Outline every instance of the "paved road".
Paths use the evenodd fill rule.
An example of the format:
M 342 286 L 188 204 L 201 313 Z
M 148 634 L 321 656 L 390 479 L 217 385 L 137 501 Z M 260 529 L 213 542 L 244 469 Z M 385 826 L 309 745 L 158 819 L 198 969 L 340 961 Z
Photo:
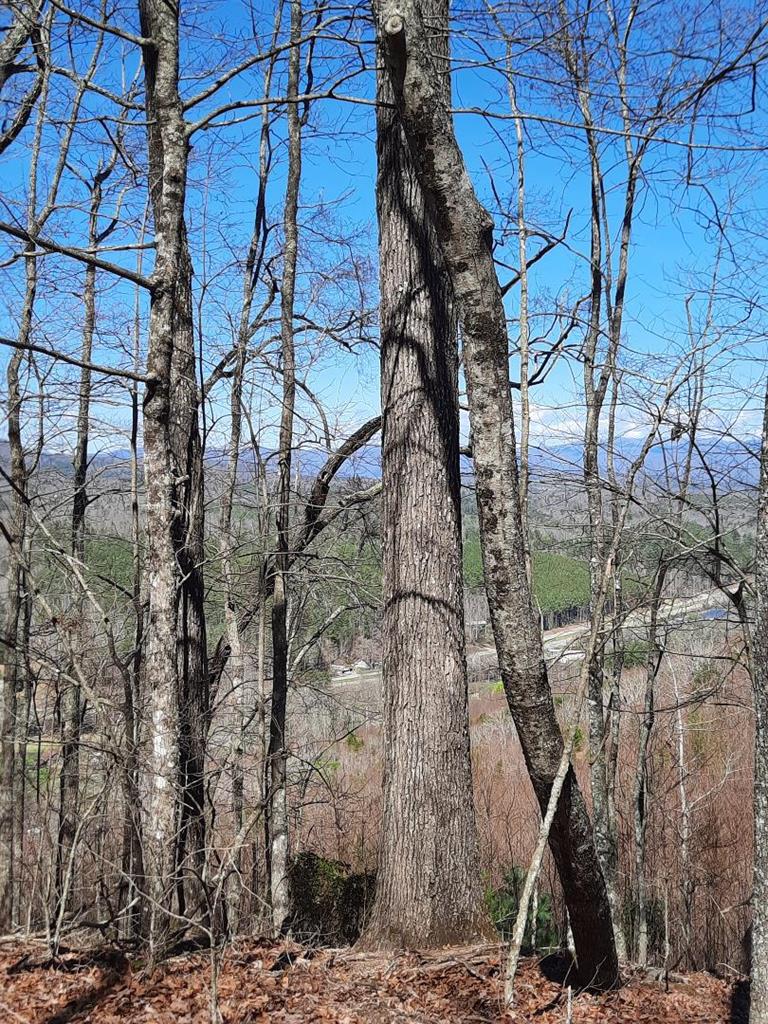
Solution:
M 658 616 L 659 622 L 667 624 L 700 621 L 704 618 L 704 613 L 714 610 L 722 610 L 725 616 L 728 600 L 721 590 L 715 588 L 687 598 L 674 598 L 663 601 Z M 580 660 L 583 656 L 577 641 L 588 634 L 589 624 L 579 623 L 564 628 L 543 633 L 545 655 L 548 660 L 559 659 L 563 661 Z M 625 628 L 636 629 L 649 625 L 650 609 L 642 608 L 629 614 L 625 620 Z
M 712 589 L 687 598 L 672 598 L 663 602 L 659 615 L 659 621 L 668 623 L 700 620 L 706 612 L 716 609 L 727 609 L 727 599 L 720 589 Z M 550 662 L 558 661 L 563 664 L 584 658 L 578 641 L 588 633 L 589 625 L 584 622 L 546 631 L 543 635 L 545 658 Z M 379 686 L 382 672 L 377 668 L 359 672 L 351 672 L 331 678 L 331 685 L 335 688 L 351 687 L 364 689 L 370 686 Z M 627 628 L 640 628 L 648 623 L 650 613 L 649 609 L 638 609 L 627 616 L 625 623 Z M 495 660 L 495 648 L 491 645 L 473 649 L 469 657 L 473 660 Z

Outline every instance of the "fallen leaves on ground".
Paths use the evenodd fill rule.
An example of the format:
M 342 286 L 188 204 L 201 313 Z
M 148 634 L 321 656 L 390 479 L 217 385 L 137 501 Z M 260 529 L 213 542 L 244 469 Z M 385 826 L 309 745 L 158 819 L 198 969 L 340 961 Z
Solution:
M 517 977 L 515 1009 L 503 1012 L 503 950 L 496 945 L 383 955 L 360 954 L 350 950 L 310 950 L 294 944 L 239 941 L 227 948 L 218 977 L 218 1008 L 223 1024 L 478 1024 L 562 1024 L 567 1018 L 567 991 L 561 981 L 547 979 L 540 960 L 523 960 Z M 171 959 L 150 974 L 118 950 L 106 949 L 66 953 L 52 963 L 37 946 L 0 947 L 0 1019 L 11 1024 L 208 1024 L 212 1019 L 210 952 Z M 675 979 L 669 986 L 635 972 L 619 991 L 600 995 L 574 994 L 571 1020 L 579 1024 L 746 1024 L 742 987 L 702 973 Z

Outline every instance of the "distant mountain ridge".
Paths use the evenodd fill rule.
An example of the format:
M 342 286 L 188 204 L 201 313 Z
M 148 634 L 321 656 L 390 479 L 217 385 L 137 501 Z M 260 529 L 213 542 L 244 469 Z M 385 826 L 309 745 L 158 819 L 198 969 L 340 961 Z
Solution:
M 719 484 L 734 487 L 752 487 L 757 483 L 759 472 L 759 439 L 752 438 L 740 443 L 714 438 L 700 441 L 699 448 Z M 564 473 L 572 478 L 581 476 L 582 445 L 577 443 L 550 446 L 532 445 L 530 455 L 533 475 Z M 656 444 L 647 455 L 643 472 L 646 477 L 657 478 L 676 465 L 681 465 L 687 449 L 686 436 L 679 440 Z M 379 445 L 369 444 L 364 446 L 338 470 L 337 478 L 379 479 L 381 475 L 381 451 Z M 331 453 L 318 447 L 298 446 L 293 453 L 294 470 L 306 476 L 315 476 L 325 464 Z M 106 473 L 127 471 L 131 455 L 127 448 L 97 450 L 91 460 L 91 468 Z M 617 445 L 616 468 L 619 475 L 626 472 L 641 451 L 642 441 L 628 438 Z M 40 464 L 42 469 L 69 475 L 72 471 L 72 455 L 67 452 L 43 451 Z M 205 453 L 207 466 L 224 468 L 229 460 L 226 449 L 212 448 Z M 696 455 L 693 462 L 694 483 L 701 484 L 709 481 L 700 457 Z M 244 477 L 250 475 L 253 463 L 246 447 L 241 453 L 241 471 Z M 7 466 L 9 462 L 9 449 L 7 441 L 0 441 L 0 464 Z M 462 475 L 471 478 L 473 474 L 471 459 L 461 456 Z M 276 450 L 261 450 L 269 468 L 275 465 L 277 455 Z M 601 449 L 601 468 L 606 469 L 605 449 Z

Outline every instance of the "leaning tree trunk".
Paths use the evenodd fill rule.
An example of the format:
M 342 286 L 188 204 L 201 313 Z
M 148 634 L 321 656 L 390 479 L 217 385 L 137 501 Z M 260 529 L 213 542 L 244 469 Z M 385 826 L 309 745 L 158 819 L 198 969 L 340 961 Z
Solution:
M 754 867 L 752 901 L 753 918 L 752 935 L 750 1024 L 768 1024 L 768 390 L 767 386 L 763 426 L 755 569 L 755 615 L 751 642 L 755 712 L 754 850 Z
M 504 685 L 538 801 L 544 810 L 561 761 L 563 741 L 556 718 L 525 566 L 509 376 L 506 316 L 492 253 L 493 222 L 475 194 L 454 135 L 452 121 L 431 56 L 433 42 L 424 25 L 421 5 L 410 0 L 397 6 L 380 3 L 377 12 L 397 105 L 421 185 L 429 203 L 440 243 L 450 274 L 462 328 L 482 550 L 490 612 Z M 559 872 L 571 920 L 581 979 L 596 987 L 612 987 L 617 982 L 618 968 L 609 904 L 586 807 L 573 772 L 569 769 L 550 834 L 550 844 Z
M 490 937 L 490 924 L 484 912 L 477 868 L 478 849 L 470 761 L 462 575 L 457 336 L 449 282 L 393 102 L 388 75 L 379 75 L 377 208 L 379 220 L 383 514 L 382 518 L 383 566 L 384 801 L 376 895 L 371 922 L 360 944 L 367 948 L 426 947 Z M 446 60 L 448 4 L 443 0 L 429 0 L 427 13 L 437 30 L 431 45 Z M 441 69 L 442 83 L 449 89 L 447 62 Z

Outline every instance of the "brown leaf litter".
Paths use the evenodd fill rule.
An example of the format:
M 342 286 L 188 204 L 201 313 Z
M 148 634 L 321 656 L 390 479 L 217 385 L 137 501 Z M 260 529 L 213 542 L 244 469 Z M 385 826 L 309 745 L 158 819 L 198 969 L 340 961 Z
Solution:
M 239 940 L 228 947 L 221 963 L 218 981 L 218 1007 L 222 1024 L 487 1024 L 563 1024 L 567 1018 L 567 983 L 534 957 L 521 962 L 517 980 L 515 1009 L 505 1013 L 503 1006 L 503 949 L 497 945 L 390 954 L 363 954 L 350 950 L 313 950 L 293 944 Z M 173 958 L 150 974 L 136 961 L 115 948 L 65 953 L 54 963 L 38 947 L 20 945 L 0 948 L 0 1022 L 10 1024 L 206 1024 L 212 1019 L 210 952 Z M 747 1024 L 744 983 L 725 981 L 704 973 L 676 977 L 667 984 L 635 971 L 619 991 L 598 995 L 587 993 L 573 994 L 572 1024 Z

